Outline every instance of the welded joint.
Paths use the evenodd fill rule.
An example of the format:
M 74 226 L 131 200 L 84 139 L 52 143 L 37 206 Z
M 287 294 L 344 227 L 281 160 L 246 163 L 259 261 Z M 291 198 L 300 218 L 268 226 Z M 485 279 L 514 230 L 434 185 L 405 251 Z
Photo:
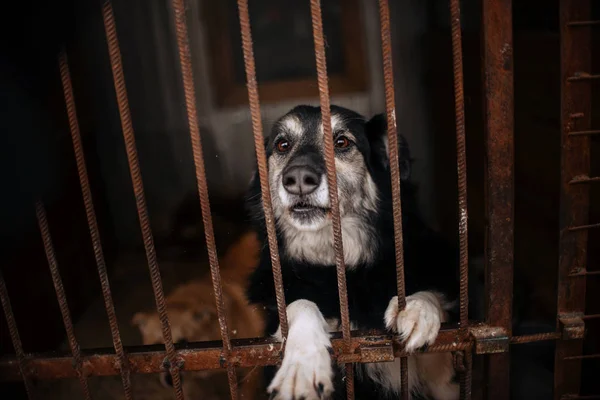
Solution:
M 486 354 L 503 353 L 509 351 L 509 337 L 506 330 L 500 327 L 492 327 L 485 325 L 480 325 L 469 328 L 469 333 L 473 340 L 475 345 L 474 348 L 476 354 Z
M 583 339 L 585 335 L 585 323 L 583 319 L 583 313 L 567 313 L 559 315 L 559 322 L 560 330 L 562 335 L 562 339 L 567 340 L 572 340 Z

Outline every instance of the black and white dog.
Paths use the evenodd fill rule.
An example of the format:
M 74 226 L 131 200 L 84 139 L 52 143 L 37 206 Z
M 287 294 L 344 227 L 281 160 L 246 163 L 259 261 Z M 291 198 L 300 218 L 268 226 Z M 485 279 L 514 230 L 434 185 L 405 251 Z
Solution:
M 404 138 L 400 138 L 400 156 L 406 290 L 406 309 L 398 310 L 396 292 L 396 275 L 390 177 L 385 116 L 379 115 L 368 121 L 358 113 L 332 105 L 332 130 L 334 135 L 335 155 L 350 317 L 353 329 L 388 329 L 399 334 L 405 341 L 406 350 L 412 352 L 435 341 L 442 322 L 448 321 L 455 311 L 449 300 L 455 299 L 458 289 L 456 248 L 438 237 L 421 219 L 416 205 L 415 188 L 409 181 L 410 157 Z M 330 351 L 330 332 L 339 330 L 340 314 L 329 200 L 323 149 L 323 132 L 320 107 L 298 106 L 277 121 L 265 143 L 268 162 L 270 188 L 276 223 L 289 325 L 289 332 L 282 364 L 276 374 L 274 368 L 266 372 L 271 397 L 277 399 L 301 399 L 346 398 L 342 369 L 332 366 Z M 438 399 L 457 399 L 459 394 L 450 353 L 428 354 L 416 353 L 408 359 L 409 387 L 413 397 L 422 396 Z M 274 286 L 258 177 L 254 175 L 247 204 L 264 243 L 260 265 L 252 276 L 249 291 L 250 301 L 264 306 L 267 312 L 267 331 L 280 339 Z M 356 399 L 396 399 L 400 392 L 400 363 L 398 358 L 395 362 L 356 365 Z

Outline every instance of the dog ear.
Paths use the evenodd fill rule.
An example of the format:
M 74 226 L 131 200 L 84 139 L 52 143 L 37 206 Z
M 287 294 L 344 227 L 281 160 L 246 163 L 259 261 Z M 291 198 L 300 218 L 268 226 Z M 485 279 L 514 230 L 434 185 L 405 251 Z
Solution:
M 371 118 L 367 123 L 365 129 L 370 142 L 374 157 L 382 162 L 385 168 L 389 170 L 389 145 L 387 125 L 387 119 L 385 114 L 378 114 Z M 402 181 L 406 181 L 410 179 L 412 161 L 407 140 L 403 135 L 398 134 L 398 155 L 401 179 Z

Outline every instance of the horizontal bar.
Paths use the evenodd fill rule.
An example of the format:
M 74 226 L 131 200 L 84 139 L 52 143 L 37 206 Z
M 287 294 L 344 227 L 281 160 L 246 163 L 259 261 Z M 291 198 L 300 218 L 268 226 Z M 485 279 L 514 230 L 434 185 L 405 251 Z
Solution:
M 576 184 L 587 183 L 600 182 L 600 177 L 590 177 L 586 175 L 581 175 L 573 178 L 569 183 L 570 184 Z
M 570 82 L 576 81 L 580 81 L 599 80 L 600 78 L 600 74 L 591 74 L 587 72 L 577 72 L 572 76 L 566 79 Z
M 593 314 L 589 315 L 585 315 L 581 317 L 584 320 L 600 319 L 600 314 Z M 599 270 L 598 272 L 600 272 Z
M 573 395 L 569 394 L 561 397 L 561 400 L 591 400 L 600 399 L 600 395 Z
M 541 333 L 528 335 L 516 336 L 510 338 L 510 344 L 524 344 L 537 342 L 544 341 L 557 340 L 562 337 L 561 333 L 557 332 L 548 332 L 546 333 Z
M 584 271 L 586 270 L 572 274 L 569 274 L 568 277 L 572 277 L 589 276 L 596 276 L 600 275 L 600 271 Z
M 596 354 L 586 355 L 575 356 L 573 356 L 562 358 L 565 360 L 573 360 L 592 359 L 599 359 L 600 357 L 600 353 Z
M 591 26 L 600 25 L 600 20 L 590 20 L 586 21 L 575 21 L 569 22 L 568 21 L 567 26 L 572 27 L 586 27 Z
M 256 339 L 233 339 L 231 359 L 224 362 L 222 358 L 222 341 L 216 341 L 174 345 L 183 362 L 183 370 L 223 369 L 229 362 L 239 367 L 275 365 L 281 361 L 281 343 L 269 338 Z M 374 347 L 392 346 L 395 357 L 406 356 L 399 338 L 378 332 L 352 331 L 351 354 L 344 354 L 344 345 L 339 332 L 332 335 L 333 356 L 337 361 L 366 363 L 381 361 L 379 353 L 371 351 Z M 74 378 L 76 374 L 73 368 L 72 359 L 68 353 L 53 353 L 26 355 L 28 374 L 42 380 L 68 378 Z M 165 347 L 158 345 L 148 346 L 126 347 L 126 352 L 132 373 L 155 373 L 164 371 Z M 113 348 L 82 350 L 84 374 L 88 376 L 104 376 L 119 375 L 118 361 Z M 456 326 L 445 325 L 440 332 L 435 343 L 427 348 L 423 353 L 434 353 L 464 350 L 472 347 L 473 343 L 470 336 L 462 337 Z M 16 358 L 0 358 L 0 381 L 17 381 L 22 379 Z M 510 344 L 520 344 L 559 339 L 562 334 L 555 332 L 510 337 Z
M 221 369 L 232 363 L 237 367 L 245 367 L 275 365 L 281 362 L 281 343 L 269 338 L 232 340 L 232 353 L 228 360 L 223 360 L 222 342 L 218 341 L 176 345 L 177 354 L 183 362 L 183 370 L 194 370 Z M 374 346 L 392 344 L 396 358 L 408 355 L 403 351 L 403 345 L 398 337 L 378 332 L 353 332 L 350 340 L 349 352 L 345 352 L 345 345 L 340 332 L 332 334 L 333 359 L 343 362 L 362 363 L 379 361 L 376 354 L 367 350 Z M 72 359 L 67 353 L 28 355 L 27 372 L 39 379 L 56 379 L 76 377 Z M 128 347 L 126 353 L 132 373 L 155 373 L 164 371 L 164 360 L 166 356 L 163 345 L 150 346 Z M 84 376 L 104 376 L 119 375 L 118 361 L 113 348 L 82 350 Z M 468 337 L 462 337 L 455 325 L 451 329 L 443 327 L 434 344 L 428 347 L 425 352 L 430 353 L 464 350 L 471 345 Z M 17 360 L 12 357 L 0 359 L 0 381 L 16 381 L 21 379 Z
M 596 135 L 600 134 L 600 130 L 583 130 L 581 131 L 576 131 L 570 132 L 569 131 L 568 136 L 589 136 Z
M 593 224 L 584 225 L 569 227 L 568 230 L 571 231 L 575 231 L 591 229 L 600 228 L 600 223 L 597 223 Z

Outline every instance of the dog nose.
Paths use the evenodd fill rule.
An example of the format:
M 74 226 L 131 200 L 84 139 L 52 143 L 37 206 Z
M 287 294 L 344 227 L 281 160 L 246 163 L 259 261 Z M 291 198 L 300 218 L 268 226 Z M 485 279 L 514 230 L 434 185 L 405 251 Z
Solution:
M 321 176 L 317 172 L 310 168 L 305 166 L 296 166 L 290 168 L 283 174 L 282 178 L 284 187 L 288 193 L 296 195 L 305 195 L 314 192 L 320 184 Z

